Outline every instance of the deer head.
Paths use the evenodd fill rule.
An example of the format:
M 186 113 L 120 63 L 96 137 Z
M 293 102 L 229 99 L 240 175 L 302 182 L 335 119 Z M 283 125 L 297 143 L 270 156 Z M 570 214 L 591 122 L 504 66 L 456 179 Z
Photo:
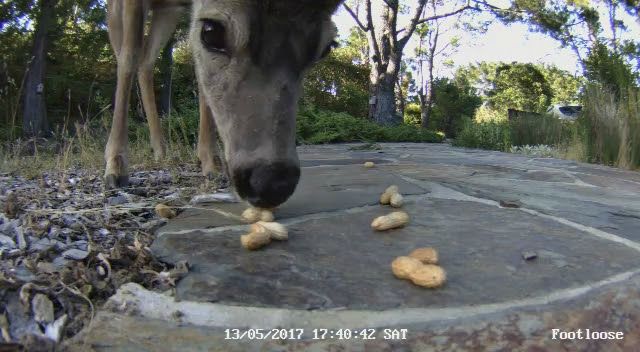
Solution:
M 334 0 L 194 0 L 190 38 L 195 60 L 199 88 L 210 108 L 222 142 L 228 174 L 239 196 L 258 207 L 274 207 L 286 201 L 294 191 L 300 176 L 300 166 L 296 150 L 296 117 L 297 105 L 301 92 L 301 82 L 305 71 L 329 52 L 334 41 L 335 26 L 329 18 L 341 1 Z

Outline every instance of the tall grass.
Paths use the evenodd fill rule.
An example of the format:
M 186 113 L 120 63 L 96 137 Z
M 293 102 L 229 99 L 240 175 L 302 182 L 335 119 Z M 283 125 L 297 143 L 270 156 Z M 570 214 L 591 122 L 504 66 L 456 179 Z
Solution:
M 452 144 L 455 146 L 471 148 L 487 149 L 492 150 L 504 151 L 509 149 L 511 145 L 509 137 L 509 131 L 505 122 L 493 122 L 495 121 L 481 123 L 474 121 L 467 121 L 462 130 L 454 140 Z
M 28 61 L 24 73 L 18 84 L 14 78 L 7 75 L 4 79 L 3 85 L 0 89 L 0 111 L 3 111 L 4 119 L 4 125 L 0 130 L 0 138 L 4 141 L 13 141 L 21 132 L 22 126 L 20 122 L 15 120 L 20 110 L 22 95 L 30 61 Z M 2 57 L 2 68 L 4 72 L 8 72 L 6 58 Z
M 457 146 L 507 151 L 533 150 L 531 146 L 551 146 L 557 153 L 551 152 L 547 155 L 560 155 L 564 158 L 584 162 L 598 163 L 621 168 L 636 169 L 640 168 L 640 89 L 636 87 L 624 89 L 619 97 L 612 91 L 592 84 L 586 89 L 583 101 L 583 112 L 575 122 L 560 120 L 548 115 L 525 115 L 511 121 L 493 122 L 469 122 L 453 143 Z
M 84 121 L 74 121 L 72 130 L 65 125 L 61 126 L 54 131 L 52 139 L 36 139 L 32 138 L 25 141 L 20 138 L 13 140 L 5 137 L 0 143 L 0 172 L 19 173 L 29 178 L 37 178 L 41 176 L 43 170 L 55 170 L 63 176 L 66 170 L 71 166 L 94 170 L 101 170 L 104 166 L 104 150 L 110 129 L 111 114 L 105 109 L 97 116 Z M 189 110 L 179 113 L 172 113 L 171 117 L 163 119 L 164 134 L 169 148 L 169 158 L 156 163 L 149 140 L 149 133 L 146 121 L 134 118 L 130 119 L 129 134 L 129 159 L 132 169 L 174 165 L 184 162 L 196 162 L 197 113 Z
M 638 88 L 629 88 L 622 90 L 619 97 L 612 91 L 593 85 L 586 88 L 583 113 L 578 119 L 579 135 L 584 145 L 587 161 L 601 163 L 616 167 L 636 169 L 640 167 L 640 93 Z
M 565 143 L 571 139 L 575 128 L 572 121 L 562 120 L 546 114 L 542 115 L 531 114 L 520 116 L 506 123 L 506 127 L 509 132 L 509 143 L 514 146 L 537 145 L 541 145 L 556 146 Z

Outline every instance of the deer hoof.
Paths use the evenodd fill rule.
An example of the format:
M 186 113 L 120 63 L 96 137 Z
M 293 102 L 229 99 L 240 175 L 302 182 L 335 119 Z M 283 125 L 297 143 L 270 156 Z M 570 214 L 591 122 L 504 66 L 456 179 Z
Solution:
M 129 179 L 128 175 L 117 176 L 113 174 L 110 174 L 105 176 L 105 186 L 107 190 L 127 187 L 129 183 L 128 180 Z

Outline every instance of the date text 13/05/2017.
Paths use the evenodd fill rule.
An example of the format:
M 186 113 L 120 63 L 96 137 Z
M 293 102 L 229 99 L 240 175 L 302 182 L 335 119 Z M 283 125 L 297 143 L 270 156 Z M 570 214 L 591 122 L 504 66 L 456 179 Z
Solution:
M 305 334 L 305 329 L 225 329 L 225 339 L 238 340 L 246 339 L 253 340 L 280 339 L 288 340 L 286 339 L 298 340 L 310 338 L 314 340 L 334 339 L 345 340 L 349 339 L 374 340 L 378 338 L 389 340 L 396 340 L 407 339 L 408 329 L 383 329 L 379 336 L 377 329 L 370 328 L 356 329 L 311 329 L 311 334 Z

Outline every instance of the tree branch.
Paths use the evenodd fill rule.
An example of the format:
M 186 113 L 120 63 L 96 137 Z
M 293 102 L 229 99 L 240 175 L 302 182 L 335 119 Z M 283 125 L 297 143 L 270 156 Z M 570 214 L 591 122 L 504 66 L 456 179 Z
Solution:
M 391 3 L 390 4 L 389 0 L 382 0 L 387 6 L 392 7 L 395 5 Z
M 371 28 L 368 26 L 365 27 L 359 19 L 357 15 L 353 11 L 346 3 L 342 3 L 344 7 L 351 16 L 356 22 L 360 29 L 366 32 L 367 31 Z
M 490 9 L 489 10 L 497 12 L 502 12 L 519 14 L 527 12 L 526 11 L 510 9 L 508 8 L 506 9 L 490 4 L 485 0 L 472 0 L 476 5 L 480 4 L 485 6 Z M 481 10 L 480 8 L 476 6 L 477 7 L 471 7 L 477 10 Z
M 415 30 L 417 25 L 439 19 L 456 15 L 468 10 L 482 11 L 482 9 L 476 5 L 483 5 L 487 7 L 492 11 L 501 12 L 514 12 L 519 13 L 522 11 L 515 11 L 508 9 L 503 9 L 490 4 L 483 0 L 467 0 L 466 5 L 455 10 L 447 13 L 432 16 L 420 19 L 420 15 L 426 1 L 424 0 L 420 0 L 413 19 L 407 27 L 397 32 L 397 34 L 404 32 L 406 33 L 399 41 L 403 46 L 407 42 Z
M 372 18 L 371 5 L 371 0 L 366 0 L 365 3 L 367 19 L 367 28 L 369 28 L 370 32 L 371 38 L 373 42 L 374 55 L 377 57 L 377 63 L 381 63 L 382 62 L 382 58 L 378 44 L 376 36 L 375 31 L 372 24 L 373 22 Z
M 427 0 L 419 0 L 418 5 L 416 9 L 413 17 L 411 21 L 404 30 L 406 32 L 405 36 L 398 40 L 398 47 L 402 50 L 415 30 Z
M 435 53 L 434 52 L 434 56 L 437 56 L 443 53 L 450 45 L 450 43 L 447 43 L 442 49 Z
M 417 21 L 417 24 L 420 24 L 438 19 L 444 18 L 456 15 L 466 10 L 471 9 L 480 10 L 477 8 L 472 6 L 468 3 L 464 6 L 451 12 L 439 15 L 436 15 L 429 17 L 424 18 Z

